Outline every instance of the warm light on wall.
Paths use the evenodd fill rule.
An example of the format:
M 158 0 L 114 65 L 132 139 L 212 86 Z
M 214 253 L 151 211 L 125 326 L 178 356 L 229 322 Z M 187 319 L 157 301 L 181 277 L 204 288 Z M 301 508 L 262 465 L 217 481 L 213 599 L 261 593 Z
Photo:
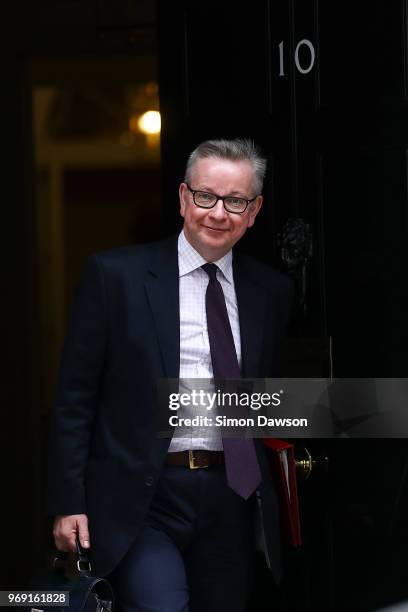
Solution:
M 148 111 L 141 115 L 138 119 L 137 124 L 140 131 L 146 134 L 156 134 L 160 133 L 161 125 L 161 117 L 159 111 Z

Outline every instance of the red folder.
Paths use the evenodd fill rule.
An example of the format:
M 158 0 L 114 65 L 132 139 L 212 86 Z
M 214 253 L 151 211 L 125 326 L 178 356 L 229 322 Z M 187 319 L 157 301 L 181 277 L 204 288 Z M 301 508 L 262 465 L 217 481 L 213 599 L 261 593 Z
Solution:
M 294 445 L 283 440 L 272 438 L 264 438 L 263 442 L 268 449 L 268 456 L 270 461 L 271 469 L 277 484 L 280 502 L 281 515 L 284 523 L 288 541 L 290 545 L 297 547 L 301 546 L 301 536 L 299 507 L 297 486 L 296 467 L 294 452 Z

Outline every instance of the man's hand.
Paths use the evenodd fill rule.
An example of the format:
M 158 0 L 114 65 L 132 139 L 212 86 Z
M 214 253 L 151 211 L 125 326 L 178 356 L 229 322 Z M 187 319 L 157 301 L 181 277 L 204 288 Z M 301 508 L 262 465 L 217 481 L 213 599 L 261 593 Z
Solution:
M 90 548 L 90 542 L 88 524 L 88 518 L 86 514 L 77 514 L 75 515 L 59 515 L 54 518 L 53 532 L 56 548 L 59 550 L 67 552 L 72 552 L 76 551 L 76 535 L 78 534 L 81 546 L 84 548 Z

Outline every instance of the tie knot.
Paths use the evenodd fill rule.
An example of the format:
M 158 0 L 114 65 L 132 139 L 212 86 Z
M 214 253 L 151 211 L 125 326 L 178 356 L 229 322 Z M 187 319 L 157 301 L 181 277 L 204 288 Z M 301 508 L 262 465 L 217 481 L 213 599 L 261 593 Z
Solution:
M 216 279 L 217 267 L 215 264 L 211 263 L 207 263 L 201 266 L 204 271 L 208 274 L 210 281 L 210 282 L 214 282 Z

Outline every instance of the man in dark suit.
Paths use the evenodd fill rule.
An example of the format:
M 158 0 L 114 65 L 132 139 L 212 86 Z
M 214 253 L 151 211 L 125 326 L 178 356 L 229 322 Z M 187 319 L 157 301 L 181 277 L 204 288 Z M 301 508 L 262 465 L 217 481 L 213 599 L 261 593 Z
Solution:
M 237 487 L 232 486 L 233 461 L 220 435 L 195 429 L 169 441 L 158 438 L 153 427 L 156 385 L 159 378 L 211 378 L 215 370 L 215 353 L 223 350 L 212 328 L 213 309 L 209 287 L 215 288 L 234 355 L 221 356 L 221 365 L 232 359 L 243 377 L 270 377 L 276 375 L 279 348 L 287 318 L 291 292 L 288 280 L 252 259 L 232 254 L 232 248 L 254 223 L 262 204 L 261 193 L 266 164 L 251 141 L 236 139 L 203 142 L 189 157 L 185 179 L 179 188 L 180 211 L 185 223 L 179 236 L 160 243 L 130 247 L 92 256 L 88 262 L 73 308 L 63 354 L 50 437 L 51 441 L 48 508 L 54 519 L 54 537 L 58 550 L 74 550 L 76 533 L 85 549 L 91 546 L 94 573 L 108 576 L 114 584 L 121 609 L 127 612 L 159 610 L 167 612 L 245 610 L 252 583 L 255 514 L 260 520 L 260 535 L 267 562 L 276 580 L 280 580 L 280 552 L 277 498 L 262 444 L 256 439 L 244 453 Z M 239 479 L 251 483 L 245 492 L 239 491 Z M 256 463 L 257 476 L 248 474 L 251 461 Z

